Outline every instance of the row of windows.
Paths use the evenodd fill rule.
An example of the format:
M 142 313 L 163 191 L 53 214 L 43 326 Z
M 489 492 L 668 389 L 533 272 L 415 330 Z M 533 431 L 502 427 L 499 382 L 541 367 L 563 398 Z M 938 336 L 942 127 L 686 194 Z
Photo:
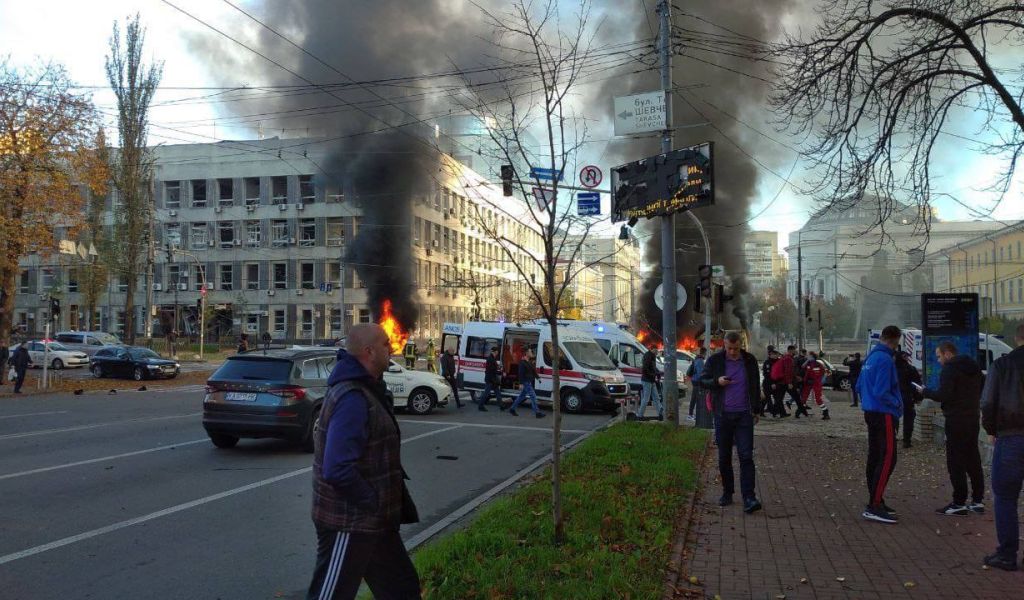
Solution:
M 1004 246 L 998 246 L 998 261 L 997 260 L 997 248 L 993 247 L 990 251 L 979 252 L 972 255 L 967 255 L 966 260 L 957 262 L 954 272 L 961 273 L 970 268 L 982 267 L 996 264 L 997 262 L 1018 261 L 1022 261 L 1022 242 L 1018 240 L 1014 243 L 1010 243 Z
M 231 248 L 236 246 L 257 247 L 285 247 L 291 245 L 302 247 L 316 247 L 320 226 L 316 218 L 295 220 L 282 219 L 265 222 L 260 220 L 232 221 L 177 223 L 169 223 L 164 226 L 164 240 L 166 244 L 176 247 L 197 249 L 209 247 Z M 325 219 L 322 226 L 324 230 L 324 244 L 329 247 L 343 247 L 345 242 L 344 220 L 341 216 Z M 355 220 L 354 227 L 359 224 Z
M 261 196 L 261 177 L 246 177 L 241 179 L 241 188 L 236 195 L 235 180 L 231 178 L 217 178 L 211 187 L 206 179 L 169 181 L 164 181 L 164 207 L 168 209 L 177 209 L 187 206 L 194 208 L 205 208 L 209 206 L 229 207 L 236 205 L 243 206 L 259 205 Z M 274 176 L 268 178 L 268 187 L 267 194 L 272 204 L 286 204 L 288 200 L 288 176 Z M 313 175 L 298 175 L 298 196 L 300 203 L 315 203 L 315 188 Z
M 998 286 L 990 283 L 962 287 L 961 290 L 967 292 L 975 293 L 982 297 L 995 298 L 999 304 L 1024 304 L 1024 278 L 1018 278 L 999 282 Z

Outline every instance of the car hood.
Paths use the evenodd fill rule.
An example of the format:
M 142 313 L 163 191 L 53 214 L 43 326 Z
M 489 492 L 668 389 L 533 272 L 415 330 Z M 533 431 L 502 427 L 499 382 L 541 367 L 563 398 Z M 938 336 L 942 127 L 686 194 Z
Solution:
M 167 359 L 157 358 L 146 358 L 139 362 L 144 364 L 155 365 L 159 365 L 161 366 L 166 365 L 170 365 L 174 366 L 178 364 L 175 361 Z

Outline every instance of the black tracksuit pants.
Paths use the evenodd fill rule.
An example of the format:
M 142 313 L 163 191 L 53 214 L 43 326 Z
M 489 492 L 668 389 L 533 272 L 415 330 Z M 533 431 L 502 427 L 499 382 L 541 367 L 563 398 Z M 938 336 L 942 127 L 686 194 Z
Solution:
M 869 505 L 874 506 L 883 503 L 885 489 L 896 463 L 897 456 L 896 449 L 897 432 L 899 427 L 899 418 L 887 413 L 872 411 L 865 411 L 864 416 L 868 431 L 868 455 L 866 467 L 866 475 L 869 494 Z
M 945 423 L 947 468 L 953 489 L 953 503 L 964 506 L 968 497 L 968 477 L 970 480 L 973 503 L 983 502 L 984 492 L 984 477 L 978 442 L 980 430 L 980 415 L 946 416 Z
M 355 598 L 361 582 L 365 580 L 375 599 L 384 600 L 401 600 L 421 598 L 418 576 L 398 531 L 375 534 L 347 532 L 324 529 L 317 526 L 317 559 L 312 581 L 307 596 L 307 600 L 347 600 Z
M 902 428 L 903 432 L 903 437 L 904 443 L 911 443 L 916 417 L 916 409 L 914 403 L 908 403 L 904 405 L 903 424 Z

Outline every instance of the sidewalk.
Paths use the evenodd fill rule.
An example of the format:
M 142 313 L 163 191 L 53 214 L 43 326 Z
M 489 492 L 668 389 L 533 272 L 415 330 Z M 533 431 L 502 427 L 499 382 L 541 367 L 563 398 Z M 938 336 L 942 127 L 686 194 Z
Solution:
M 951 500 L 943 449 L 918 440 L 910 450 L 899 447 L 897 464 L 886 494 L 886 502 L 898 511 L 899 525 L 887 525 L 863 520 L 861 515 L 866 499 L 865 469 L 866 436 L 861 410 L 849 407 L 842 394 L 832 393 L 832 422 L 823 422 L 817 409 L 811 421 L 762 419 L 756 430 L 757 493 L 765 509 L 752 515 L 744 515 L 740 501 L 721 509 L 716 502 L 721 493 L 715 449 L 710 453 L 680 565 L 675 598 L 719 598 L 723 600 L 757 598 L 885 599 L 890 598 L 1024 598 L 1024 574 L 982 569 L 982 557 L 996 548 L 991 493 L 986 493 L 987 514 L 958 517 L 936 515 L 933 510 Z

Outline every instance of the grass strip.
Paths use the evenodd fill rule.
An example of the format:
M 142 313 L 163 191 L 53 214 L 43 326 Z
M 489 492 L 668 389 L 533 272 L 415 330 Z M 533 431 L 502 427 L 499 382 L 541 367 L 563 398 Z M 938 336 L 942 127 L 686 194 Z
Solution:
M 662 594 L 674 519 L 697 481 L 697 463 L 708 433 L 700 430 L 629 422 L 618 424 L 591 437 L 563 458 L 562 502 L 565 520 L 565 543 L 554 545 L 551 517 L 550 468 L 517 491 L 490 504 L 469 526 L 419 549 L 414 557 L 426 598 L 502 599 L 521 598 L 658 598 Z

